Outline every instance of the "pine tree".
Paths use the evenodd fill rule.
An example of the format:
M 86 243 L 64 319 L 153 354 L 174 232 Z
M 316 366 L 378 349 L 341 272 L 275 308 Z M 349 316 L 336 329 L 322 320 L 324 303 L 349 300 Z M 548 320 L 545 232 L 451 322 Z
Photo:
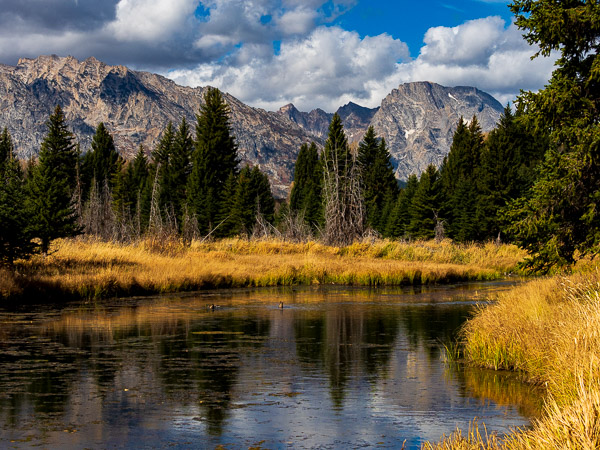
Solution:
M 231 172 L 237 175 L 239 162 L 237 154 L 237 146 L 231 132 L 228 116 L 229 109 L 218 89 L 208 88 L 204 98 L 205 103 L 200 109 L 200 113 L 197 117 L 195 149 L 192 158 L 192 168 L 187 187 L 187 201 L 190 212 L 196 216 L 201 234 L 205 234 L 217 225 L 216 220 L 220 213 L 224 187 Z
M 239 231 L 239 223 L 238 216 L 236 212 L 236 204 L 238 189 L 238 177 L 236 177 L 232 171 L 230 174 L 225 184 L 223 191 L 223 200 L 221 203 L 221 208 L 217 219 L 218 223 L 219 229 L 215 231 L 215 235 L 219 237 L 232 237 Z
M 12 140 L 5 127 L 0 137 L 0 265 L 12 266 L 15 259 L 26 258 L 33 254 L 34 248 L 29 231 L 27 212 L 25 208 L 25 190 L 22 170 L 14 154 Z
M 435 227 L 437 223 L 439 211 L 440 185 L 439 173 L 434 165 L 429 165 L 425 172 L 422 173 L 410 207 L 410 222 L 408 226 L 408 231 L 413 238 L 420 239 L 432 239 L 435 234 Z
M 415 174 L 411 174 L 408 178 L 406 186 L 400 191 L 389 217 L 386 227 L 385 236 L 395 238 L 407 238 L 409 234 L 408 226 L 409 227 L 411 217 L 410 214 L 413 198 L 419 184 L 419 179 Z
M 302 215 L 305 221 L 311 228 L 313 232 L 322 227 L 323 221 L 323 204 L 322 193 L 323 171 L 316 146 L 313 141 L 310 146 L 303 144 L 300 149 L 294 170 L 294 181 L 290 195 L 290 203 L 289 208 L 293 213 Z
M 478 182 L 480 162 L 484 144 L 483 133 L 475 115 L 468 126 L 461 117 L 458 124 L 449 153 L 444 160 L 441 171 L 442 195 L 442 215 L 448 224 L 448 236 L 460 242 L 475 240 L 479 237 L 476 219 L 476 214 L 478 199 Z
M 173 208 L 170 169 L 173 151 L 175 134 L 172 123 L 170 121 L 164 130 L 157 146 L 152 153 L 152 163 L 150 171 L 152 182 L 156 181 L 160 187 L 157 193 L 156 201 L 157 213 L 160 213 L 161 217 L 166 219 L 166 214 Z
M 478 194 L 476 221 L 480 240 L 496 238 L 506 234 L 505 227 L 501 219 L 501 211 L 510 201 L 526 195 L 535 178 L 534 170 L 542 159 L 547 142 L 542 135 L 533 133 L 525 127 L 521 120 L 512 113 L 511 108 L 507 105 L 499 122 L 497 128 L 492 131 L 486 141 L 481 157 L 481 165 L 478 177 Z
M 169 163 L 169 179 L 168 184 L 170 199 L 173 205 L 177 219 L 182 225 L 186 199 L 186 189 L 189 176 L 191 172 L 191 159 L 194 147 L 194 143 L 191 134 L 187 121 L 183 118 L 174 136 L 173 142 L 172 153 Z
M 92 180 L 103 185 L 106 180 L 111 188 L 114 186 L 115 178 L 117 174 L 120 170 L 124 162 L 118 153 L 115 147 L 113 138 L 106 128 L 102 121 L 97 127 L 96 131 L 92 139 L 91 147 L 91 151 L 84 155 L 82 165 L 82 172 L 84 188 L 84 199 L 91 186 Z
M 258 166 L 254 166 L 251 173 L 252 189 L 255 194 L 255 210 L 257 214 L 260 213 L 265 221 L 271 224 L 274 222 L 275 210 L 275 201 L 272 192 L 268 176 L 261 171 Z
M 366 213 L 367 224 L 380 233 L 384 233 L 392 203 L 396 200 L 398 193 L 398 184 L 396 180 L 391 162 L 391 156 L 388 150 L 384 139 L 378 140 L 371 125 L 359 145 L 357 158 L 360 166 L 362 184 Z
M 233 230 L 238 234 L 242 234 L 251 235 L 256 224 L 259 212 L 263 220 L 272 224 L 274 218 L 275 206 L 275 202 L 271 192 L 269 181 L 267 176 L 261 172 L 257 166 L 250 168 L 247 166 L 242 169 L 239 175 L 236 189 L 235 200 L 233 204 L 231 216 L 232 216 Z
M 550 270 L 553 266 L 573 263 L 577 255 L 597 255 L 600 251 L 600 214 L 597 209 L 600 199 L 600 87 L 598 44 L 600 36 L 600 3 L 583 1 L 555 2 L 544 0 L 516 0 L 509 6 L 517 18 L 515 23 L 523 31 L 526 41 L 540 49 L 536 55 L 549 56 L 553 52 L 560 52 L 561 56 L 557 61 L 549 84 L 537 93 L 528 92 L 521 95 L 519 101 L 526 111 L 526 117 L 533 127 L 549 131 L 550 144 L 540 169 L 540 175 L 532 188 L 530 197 L 514 202 L 507 216 L 512 223 L 510 231 L 515 234 L 517 243 L 530 251 L 529 268 L 544 272 Z
M 28 183 L 28 205 L 31 216 L 31 222 L 34 236 L 40 239 L 42 253 L 47 254 L 51 241 L 55 239 L 77 235 L 81 231 L 78 225 L 72 196 L 75 184 L 76 166 L 78 157 L 72 134 L 67 128 L 61 107 L 57 106 L 47 122 L 48 132 L 43 141 L 39 155 L 39 162 L 35 167 Z

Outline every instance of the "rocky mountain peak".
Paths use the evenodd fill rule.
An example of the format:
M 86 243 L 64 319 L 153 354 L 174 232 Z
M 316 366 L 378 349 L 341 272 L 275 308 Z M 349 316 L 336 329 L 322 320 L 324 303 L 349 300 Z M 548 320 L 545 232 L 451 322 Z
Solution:
M 184 116 L 192 125 L 202 102 L 205 89 L 179 86 L 167 78 L 151 73 L 134 71 L 122 66 L 110 66 L 90 57 L 82 62 L 72 57 L 61 57 L 50 55 L 32 59 L 22 58 L 16 66 L 2 66 L 0 73 L 0 125 L 7 127 L 13 138 L 17 154 L 24 159 L 37 154 L 46 131 L 45 123 L 56 105 L 62 105 L 68 125 L 75 134 L 83 152 L 88 150 L 97 125 L 102 121 L 113 135 L 118 151 L 126 157 L 132 157 L 141 143 L 148 152 L 154 148 L 168 122 L 178 124 Z M 297 153 L 302 143 L 316 139 L 293 122 L 275 114 L 249 107 L 230 95 L 223 95 L 231 110 L 231 125 L 239 146 L 242 164 L 258 164 L 270 177 L 275 195 L 282 197 L 286 195 L 290 185 Z
M 468 120 L 476 115 L 483 131 L 489 131 L 495 127 L 503 111 L 502 105 L 490 95 L 472 87 L 446 87 L 430 82 L 415 82 L 404 84 L 395 89 L 383 100 L 380 108 L 374 116 L 371 123 L 378 135 L 385 138 L 391 153 L 398 178 L 405 179 L 412 173 L 421 174 L 430 163 L 440 167 L 444 157 L 449 151 L 454 132 L 461 116 Z
M 148 152 L 154 148 L 168 122 L 178 124 L 184 116 L 193 125 L 207 87 L 192 88 L 181 86 L 163 76 L 131 70 L 124 66 L 111 66 L 91 57 L 81 62 L 74 58 L 49 55 L 33 59 L 21 58 L 16 66 L 0 65 L 0 126 L 6 126 L 13 138 L 18 155 L 24 158 L 37 154 L 46 131 L 46 122 L 55 105 L 61 104 L 68 124 L 80 143 L 82 151 L 87 151 L 97 125 L 102 121 L 113 135 L 118 151 L 126 157 L 133 156 L 141 143 Z M 476 114 L 485 132 L 494 127 L 504 108 L 486 93 L 470 87 L 449 88 L 428 82 L 401 84 L 383 100 L 380 108 L 366 108 L 351 102 L 338 109 L 350 142 L 360 141 L 370 124 L 374 126 L 377 134 L 386 139 L 399 178 L 404 179 L 411 173 L 421 173 L 430 162 L 439 165 L 449 150 L 453 134 L 460 115 L 468 119 Z M 324 143 L 333 114 L 317 109 L 303 113 L 290 103 L 274 113 L 246 105 L 231 95 L 223 94 L 230 109 L 231 126 L 238 143 L 242 164 L 258 165 L 270 178 L 275 195 L 285 197 L 289 191 L 296 157 L 302 144 L 314 141 L 320 145 Z

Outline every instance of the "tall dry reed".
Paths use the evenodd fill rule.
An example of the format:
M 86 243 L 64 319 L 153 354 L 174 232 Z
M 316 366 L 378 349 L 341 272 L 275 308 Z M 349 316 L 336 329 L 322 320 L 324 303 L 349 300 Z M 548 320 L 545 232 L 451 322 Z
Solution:
M 495 437 L 487 441 L 476 431 L 452 436 L 429 448 L 497 448 L 520 449 L 600 449 L 600 272 L 596 270 L 569 276 L 535 280 L 505 293 L 499 294 L 498 301 L 479 310 L 463 329 L 465 357 L 469 363 L 495 369 L 506 369 L 519 371 L 530 382 L 541 384 L 548 389 L 544 416 L 529 429 L 517 430 L 501 442 Z

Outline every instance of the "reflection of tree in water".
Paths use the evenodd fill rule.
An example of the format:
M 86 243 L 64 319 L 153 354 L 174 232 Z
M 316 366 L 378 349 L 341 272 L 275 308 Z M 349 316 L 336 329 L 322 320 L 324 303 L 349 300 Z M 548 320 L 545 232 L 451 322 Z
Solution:
M 240 353 L 245 353 L 254 348 L 262 346 L 262 340 L 248 339 L 248 336 L 268 337 L 270 326 L 268 321 L 256 318 L 240 317 L 231 314 L 224 317 L 222 313 L 215 313 L 211 320 L 191 327 L 181 339 L 163 339 L 160 345 L 161 361 L 159 371 L 165 390 L 174 394 L 182 393 L 188 395 L 197 388 L 197 401 L 204 414 L 209 433 L 213 435 L 221 434 L 224 421 L 227 417 L 232 399 L 231 391 L 236 381 L 240 366 Z
M 398 331 L 398 315 L 393 311 L 384 311 L 378 308 L 355 307 L 346 305 L 345 306 L 325 311 L 315 311 L 299 313 L 295 318 L 294 326 L 297 355 L 303 364 L 314 364 L 325 368 L 329 376 L 332 401 L 337 409 L 343 408 L 346 386 L 351 375 L 365 375 L 374 383 L 387 369 L 393 347 Z
M 115 385 L 123 382 L 135 385 L 143 392 L 149 387 L 144 385 L 158 380 L 163 391 L 183 404 L 197 402 L 204 413 L 209 433 L 219 434 L 231 403 L 231 392 L 239 372 L 240 354 L 262 345 L 270 329 L 270 323 L 266 320 L 223 312 L 204 314 L 201 321 L 195 321 L 185 314 L 157 317 L 153 312 L 121 309 L 117 315 L 100 312 L 81 311 L 60 320 L 45 322 L 43 326 L 33 326 L 26 330 L 17 326 L 3 332 L 5 339 L 0 346 L 0 400 L 5 422 L 15 425 L 21 420 L 20 416 L 31 404 L 37 416 L 45 414 L 57 419 L 57 414 L 63 414 L 79 386 L 85 383 L 87 377 L 94 382 L 102 400 L 102 420 L 109 424 L 119 419 L 118 426 L 135 427 L 137 422 L 143 420 L 143 412 L 132 413 L 144 405 L 131 402 L 126 391 Z M 226 329 L 226 334 L 214 333 Z M 117 382 L 117 376 L 125 378 Z M 251 340 L 248 336 L 260 337 Z
M 434 360 L 439 358 L 441 342 L 449 342 L 455 339 L 458 331 L 472 310 L 472 306 L 467 305 L 463 306 L 451 305 L 423 305 L 421 306 L 413 306 L 402 308 L 401 323 L 410 347 L 414 350 L 418 349 L 420 345 L 423 345 L 429 357 Z
M 32 405 L 36 415 L 50 415 L 54 416 L 62 414 L 70 397 L 70 389 L 75 381 L 79 364 L 79 357 L 78 352 L 69 351 L 56 342 L 34 336 L 26 329 L 14 328 L 6 344 L 0 347 L 0 390 L 3 394 L 0 401 L 0 408 L 5 412 L 8 421 L 14 424 L 20 420 L 20 413 L 28 405 Z

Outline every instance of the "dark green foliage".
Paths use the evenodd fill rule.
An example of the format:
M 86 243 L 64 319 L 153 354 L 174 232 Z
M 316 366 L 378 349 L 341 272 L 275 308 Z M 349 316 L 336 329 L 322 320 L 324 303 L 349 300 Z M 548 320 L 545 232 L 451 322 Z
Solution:
M 139 149 L 134 159 L 126 164 L 118 174 L 113 192 L 113 204 L 117 220 L 125 229 L 130 231 L 131 237 L 139 237 L 142 231 L 146 229 L 150 207 L 150 194 L 144 195 L 145 190 L 149 190 L 149 172 L 148 161 L 142 146 L 140 145 Z M 143 204 L 142 198 L 146 200 L 147 204 Z M 121 236 L 125 239 L 129 236 Z
M 349 147 L 340 116 L 335 113 L 329 126 L 328 136 L 323 153 L 323 160 L 327 165 L 326 169 L 332 173 L 336 173 L 343 181 L 349 178 L 350 169 L 353 164 L 353 159 Z
M 149 169 L 152 185 L 157 182 L 157 194 L 158 196 L 157 203 L 161 216 L 164 218 L 166 214 L 172 210 L 171 191 L 170 162 L 173 153 L 174 133 L 172 124 L 170 121 L 166 127 L 157 146 L 152 152 L 152 163 Z
M 509 201 L 526 195 L 535 178 L 535 169 L 541 160 L 546 147 L 546 140 L 541 136 L 535 136 L 531 131 L 527 130 L 521 119 L 521 114 L 514 116 L 511 110 L 507 105 L 496 129 L 491 132 L 482 153 L 478 181 L 478 192 L 476 218 L 478 230 L 478 238 L 482 240 L 497 237 L 507 237 L 504 224 L 500 213 Z
M 461 117 L 459 121 L 449 153 L 445 159 L 441 170 L 442 206 L 441 214 L 447 223 L 447 234 L 453 239 L 461 242 L 477 240 L 480 236 L 476 216 L 478 188 L 480 173 L 479 166 L 484 145 L 482 131 L 475 115 L 468 127 Z
M 221 209 L 218 216 L 218 224 L 219 228 L 215 231 L 215 235 L 219 237 L 226 237 L 233 236 L 238 232 L 239 226 L 238 216 L 236 212 L 236 203 L 238 192 L 238 179 L 232 170 L 225 184 L 223 191 L 223 200 L 221 203 Z
M 170 122 L 167 126 L 157 147 L 153 153 L 153 165 L 151 171 L 158 184 L 158 206 L 163 218 L 177 223 L 178 227 L 182 227 L 184 211 L 186 204 L 186 188 L 191 169 L 191 158 L 194 146 L 188 123 L 184 118 L 175 132 Z
M 124 162 L 116 150 L 113 138 L 102 122 L 97 127 L 96 132 L 92 140 L 91 151 L 85 154 L 81 166 L 81 174 L 83 189 L 83 198 L 87 198 L 87 195 L 92 186 L 93 180 L 102 186 L 106 181 L 111 188 L 115 185 L 117 174 L 120 170 Z
M 389 217 L 386 229 L 386 236 L 394 238 L 406 238 L 409 236 L 408 229 L 411 217 L 410 214 L 413 198 L 419 184 L 419 180 L 415 174 L 411 174 L 408 179 L 405 188 L 401 189 Z
M 398 195 L 398 184 L 395 177 L 390 155 L 384 139 L 378 140 L 371 125 L 360 144 L 357 157 L 361 173 L 362 189 L 366 211 L 366 218 L 367 224 L 380 233 L 384 234 L 393 203 Z
M 268 177 L 261 172 L 257 166 L 251 169 L 246 166 L 239 174 L 236 190 L 235 200 L 232 206 L 231 212 L 232 226 L 231 231 L 236 234 L 251 234 L 257 224 L 258 214 L 262 215 L 262 219 L 269 224 L 273 224 L 275 209 L 275 202 L 271 192 L 270 185 Z M 265 230 L 258 230 L 261 232 Z
M 290 195 L 290 211 L 303 215 L 305 221 L 311 228 L 314 232 L 323 225 L 323 204 L 322 193 L 323 171 L 316 146 L 313 141 L 309 147 L 307 144 L 302 145 L 296 163 L 294 170 L 294 183 Z
M 174 138 L 171 157 L 169 163 L 169 181 L 168 181 L 170 200 L 172 202 L 179 224 L 183 223 L 183 216 L 186 200 L 186 188 L 189 176 L 192 168 L 191 163 L 192 154 L 194 149 L 194 143 L 191 134 L 190 128 L 184 117 L 176 132 Z
M 218 89 L 209 88 L 204 96 L 205 104 L 201 107 L 196 124 L 196 144 L 192 159 L 193 167 L 189 179 L 187 189 L 187 201 L 190 212 L 196 216 L 200 232 L 205 234 L 217 225 L 216 220 L 222 209 L 223 189 L 231 172 L 237 174 L 239 164 L 235 140 L 231 133 L 228 116 L 229 110 Z
M 517 17 L 517 26 L 522 29 L 528 42 L 539 47 L 539 54 L 547 56 L 553 51 L 560 51 L 561 55 L 548 86 L 536 93 L 527 92 L 519 98 L 520 105 L 525 111 L 525 118 L 534 129 L 549 130 L 550 143 L 539 177 L 532 189 L 530 198 L 513 202 L 506 218 L 512 222 L 510 229 L 519 244 L 533 254 L 528 261 L 529 268 L 544 272 L 556 265 L 572 264 L 577 255 L 597 255 L 600 251 L 600 215 L 598 209 L 600 197 L 600 59 L 598 52 L 600 37 L 600 6 L 599 2 L 583 1 L 557 2 L 545 0 L 516 0 L 510 7 Z
M 435 228 L 437 223 L 440 206 L 440 191 L 441 187 L 439 171 L 433 165 L 429 165 L 425 172 L 421 174 L 417 188 L 413 197 L 410 212 L 410 222 L 407 228 L 412 237 L 418 239 L 432 239 L 435 235 Z
M 47 122 L 48 132 L 42 143 L 39 158 L 39 162 L 34 168 L 31 176 L 28 180 L 28 205 L 30 212 L 33 235 L 41 240 L 41 251 L 46 255 L 51 241 L 58 238 L 73 236 L 80 232 L 72 198 L 75 185 L 75 175 L 78 156 L 73 141 L 73 135 L 67 129 L 64 116 L 59 105 Z
M 5 127 L 0 137 L 0 265 L 12 266 L 15 259 L 26 258 L 32 255 L 34 248 L 29 231 L 27 212 L 25 208 L 25 192 L 23 174 L 18 161 L 14 155 L 12 141 L 8 132 Z

